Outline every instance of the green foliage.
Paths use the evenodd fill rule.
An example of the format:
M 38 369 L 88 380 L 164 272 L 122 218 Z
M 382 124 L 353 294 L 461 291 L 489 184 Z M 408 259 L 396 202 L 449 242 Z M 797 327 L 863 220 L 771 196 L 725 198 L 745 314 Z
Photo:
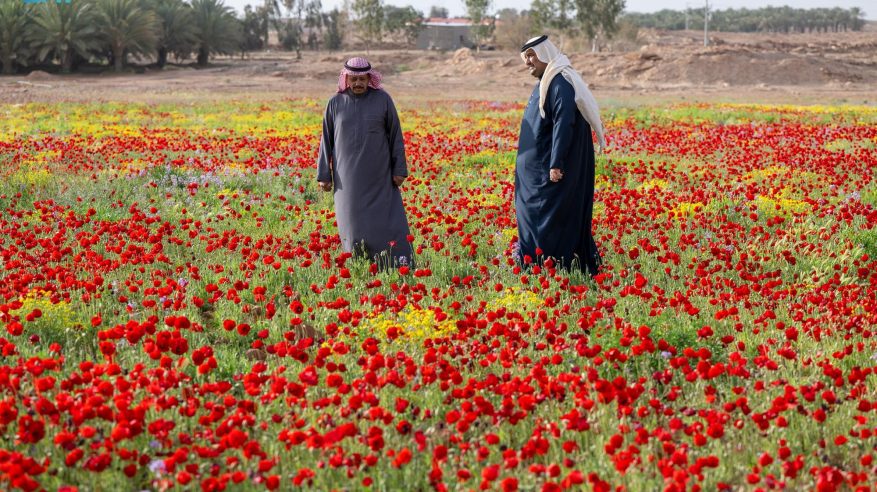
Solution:
M 555 30 L 563 33 L 570 34 L 576 26 L 574 25 L 575 13 L 573 0 L 533 0 L 531 7 L 531 14 L 534 20 L 534 25 L 541 30 Z
M 710 26 L 713 30 L 732 32 L 815 32 L 861 31 L 864 25 L 864 12 L 858 7 L 843 9 L 839 7 L 806 9 L 794 8 L 788 6 L 778 7 L 769 6 L 757 9 L 738 8 L 710 11 Z M 694 8 L 687 11 L 680 11 L 665 9 L 651 13 L 626 13 L 623 18 L 640 27 L 674 30 L 702 27 L 704 20 L 704 8 Z
M 138 0 L 98 0 L 96 4 L 97 10 L 96 16 L 102 39 L 111 51 L 115 70 L 122 70 L 127 54 L 148 55 L 156 50 L 160 28 L 159 20 L 154 11 L 143 8 Z
M 325 27 L 324 44 L 327 49 L 332 50 L 337 50 L 341 48 L 344 34 L 342 28 L 344 18 L 344 14 L 336 8 L 328 13 L 323 15 L 323 24 Z
M 449 12 L 447 8 L 433 5 L 430 9 L 429 14 L 429 18 L 449 18 Z
M 32 8 L 31 4 L 26 4 L 19 0 L 0 0 L 0 61 L 2 65 L 4 74 L 12 74 L 15 70 L 15 65 L 25 63 L 31 54 L 30 46 L 27 40 L 27 34 L 31 22 Z
M 84 0 L 72 0 L 68 2 L 47 2 L 39 4 L 36 8 L 31 39 L 34 47 L 38 50 L 37 55 L 38 60 L 43 60 L 50 56 L 60 59 L 63 72 L 70 72 L 76 54 L 86 58 L 100 47 L 95 5 Z
M 244 51 L 249 51 L 261 49 L 264 47 L 267 36 L 267 23 L 263 21 L 259 11 L 254 9 L 248 4 L 244 10 L 244 16 L 242 20 L 242 36 L 240 48 Z
M 186 56 L 193 51 L 197 38 L 197 29 L 194 23 L 194 16 L 191 6 L 182 0 L 157 0 L 155 6 L 155 12 L 159 22 L 158 27 L 158 39 L 156 43 L 158 66 L 163 67 L 166 63 L 168 54 L 172 53 L 181 58 Z
M 868 255 L 872 258 L 877 258 L 877 228 L 873 228 L 869 229 L 865 229 L 858 231 L 854 238 L 856 243 L 861 246 Z
M 286 21 L 278 24 L 278 34 L 281 46 L 288 51 L 297 50 L 295 51 L 300 51 L 302 47 L 302 35 L 303 31 L 301 23 L 296 19 L 287 19 Z
M 318 49 L 318 38 L 322 33 L 324 25 L 324 21 L 322 11 L 322 4 L 320 0 L 309 0 L 304 6 L 304 16 L 303 20 L 305 28 L 309 29 L 307 40 L 308 49 Z
M 410 6 L 404 7 L 398 7 L 391 5 L 384 6 L 384 21 L 385 31 L 392 36 L 402 39 L 409 44 L 413 44 L 416 40 L 419 33 L 422 29 L 422 13 Z
M 320 0 L 309 0 L 304 6 L 305 16 L 304 14 L 305 27 L 310 28 L 322 29 L 323 24 L 322 9 L 322 4 Z
M 465 5 L 469 19 L 470 19 L 472 26 L 470 31 L 477 48 L 479 48 L 483 41 L 492 33 L 495 26 L 488 14 L 491 4 L 491 0 L 465 0 Z
M 534 13 L 525 11 L 519 12 L 512 8 L 505 8 L 497 11 L 497 17 L 499 21 L 496 26 L 494 33 L 494 39 L 498 46 L 504 49 L 514 50 L 518 50 L 525 41 L 535 35 L 538 28 L 535 24 Z
M 543 30 L 550 30 L 558 32 L 563 36 L 571 37 L 581 34 L 593 42 L 593 50 L 597 48 L 596 39 L 600 36 L 610 38 L 618 32 L 618 19 L 625 6 L 625 0 L 534 0 L 531 5 L 534 24 Z
M 582 31 L 589 39 L 594 40 L 593 50 L 596 51 L 596 39 L 598 35 L 603 35 L 610 39 L 618 30 L 618 18 L 625 6 L 625 0 L 575 0 L 577 13 L 576 18 L 579 23 Z
M 614 117 L 621 119 L 631 119 L 636 121 L 639 127 L 644 128 L 654 125 L 665 124 L 672 121 L 682 121 L 695 124 L 707 122 L 717 122 L 721 124 L 736 124 L 746 121 L 754 121 L 769 123 L 780 121 L 784 118 L 782 114 L 760 111 L 753 107 L 737 107 L 733 108 L 711 107 L 701 107 L 684 105 L 646 111 L 640 110 L 618 109 Z
M 871 184 L 863 189 L 860 194 L 862 202 L 870 205 L 873 207 L 877 208 L 877 185 Z
M 237 49 L 240 37 L 240 24 L 234 15 L 232 8 L 224 4 L 223 0 L 192 0 L 194 23 L 197 29 L 195 48 L 197 52 L 197 64 L 203 66 L 208 64 L 210 54 L 231 54 Z
M 304 44 L 303 36 L 306 19 L 306 7 L 305 0 L 283 0 L 282 2 L 287 10 L 287 14 L 285 19 L 277 19 L 275 22 L 281 44 L 285 50 L 295 50 L 297 54 L 297 58 L 301 58 L 301 50 Z
M 352 11 L 355 17 L 355 23 L 359 31 L 359 35 L 365 44 L 367 50 L 371 47 L 373 43 L 380 41 L 384 27 L 383 0 L 355 0 L 352 7 Z

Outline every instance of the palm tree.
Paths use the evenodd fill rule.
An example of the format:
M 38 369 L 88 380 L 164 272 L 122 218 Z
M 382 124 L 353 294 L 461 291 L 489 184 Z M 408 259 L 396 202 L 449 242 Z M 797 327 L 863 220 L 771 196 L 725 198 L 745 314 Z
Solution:
M 29 56 L 29 45 L 26 38 L 32 8 L 30 4 L 26 4 L 20 0 L 0 0 L 0 61 L 3 67 L 3 74 L 13 74 L 16 61 L 20 63 Z
M 238 48 L 240 33 L 240 24 L 232 9 L 224 4 L 223 0 L 192 0 L 192 7 L 194 15 L 194 23 L 198 31 L 196 36 L 197 62 L 198 66 L 206 66 L 210 54 L 231 54 Z
M 850 15 L 852 24 L 851 29 L 855 31 L 861 30 L 864 24 L 863 18 L 865 14 L 860 7 L 851 7 L 850 10 Z
M 179 56 L 190 53 L 197 41 L 197 29 L 194 23 L 194 14 L 192 8 L 186 3 L 181 0 L 157 0 L 155 7 L 160 26 L 157 46 L 158 52 L 158 65 L 161 69 L 166 65 L 168 54 L 173 53 Z
M 62 72 L 66 73 L 70 72 L 75 54 L 86 57 L 100 46 L 95 25 L 94 5 L 84 0 L 72 0 L 68 2 L 59 2 L 51 1 L 42 3 L 37 6 L 35 14 L 32 38 L 34 45 L 38 47 L 38 59 L 43 60 L 51 53 L 59 58 L 61 62 Z
M 128 53 L 144 55 L 148 55 L 154 53 L 158 38 L 159 23 L 155 13 L 140 6 L 139 0 L 98 0 L 96 4 L 98 25 L 103 38 L 109 46 L 112 53 L 115 72 L 121 71 Z

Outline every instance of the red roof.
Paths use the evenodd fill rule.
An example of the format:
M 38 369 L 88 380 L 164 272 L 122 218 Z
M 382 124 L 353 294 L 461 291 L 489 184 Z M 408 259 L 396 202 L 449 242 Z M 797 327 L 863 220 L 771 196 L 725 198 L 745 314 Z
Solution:
M 471 26 L 472 24 L 471 19 L 459 17 L 451 18 L 447 18 L 433 17 L 424 19 L 423 25 L 444 26 Z M 484 18 L 482 21 L 482 25 L 488 25 L 492 22 L 490 18 Z

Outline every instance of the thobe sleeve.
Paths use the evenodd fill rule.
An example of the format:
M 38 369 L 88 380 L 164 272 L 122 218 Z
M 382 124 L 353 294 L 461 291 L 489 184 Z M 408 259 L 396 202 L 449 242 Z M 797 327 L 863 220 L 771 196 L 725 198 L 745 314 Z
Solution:
M 317 181 L 322 182 L 332 182 L 332 169 L 334 150 L 334 114 L 331 101 L 326 108 L 323 120 L 322 134 L 317 164 L 318 166 Z
M 574 126 L 578 110 L 575 100 L 575 93 L 570 83 L 557 83 L 552 85 L 549 94 L 551 101 L 553 123 L 550 168 L 555 168 L 565 171 L 567 164 L 565 160 L 574 136 Z
M 408 176 L 407 164 L 405 159 L 404 142 L 400 121 L 393 101 L 388 97 L 386 122 L 387 126 L 387 133 L 390 150 L 391 160 L 391 176 Z

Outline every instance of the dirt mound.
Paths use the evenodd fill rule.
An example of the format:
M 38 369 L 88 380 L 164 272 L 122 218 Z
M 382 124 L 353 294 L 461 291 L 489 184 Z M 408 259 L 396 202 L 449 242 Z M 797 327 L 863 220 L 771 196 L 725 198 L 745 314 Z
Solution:
M 28 74 L 25 78 L 29 81 L 44 81 L 53 80 L 55 77 L 51 74 L 47 72 L 39 70 L 34 70 Z
M 419 60 L 417 72 L 421 74 L 427 74 L 444 78 L 454 78 L 461 77 L 466 78 L 475 75 L 482 77 L 492 65 L 493 61 L 490 56 L 483 56 L 479 53 L 474 52 L 468 48 L 461 48 L 448 55 L 442 55 L 438 56 L 432 55 Z
M 475 57 L 471 49 L 467 48 L 460 48 L 454 52 L 450 60 L 449 61 L 451 70 L 458 73 L 479 73 L 484 72 L 487 66 L 487 62 Z
M 709 47 L 704 47 L 702 32 L 678 32 L 646 31 L 638 38 L 641 45 L 637 50 L 627 52 L 567 53 L 573 66 L 579 70 L 592 88 L 613 89 L 670 89 L 712 87 L 719 89 L 729 87 L 844 87 L 852 84 L 864 87 L 877 77 L 877 33 L 827 33 L 801 35 L 718 33 L 711 34 Z M 531 87 L 533 82 L 527 75 L 520 60 L 511 53 L 483 52 L 477 53 L 465 48 L 447 54 L 443 61 L 431 64 L 422 72 L 446 78 L 464 78 L 469 86 L 480 86 L 511 84 L 516 87 Z
M 772 51 L 761 52 L 748 49 L 720 47 L 722 48 L 704 49 L 685 54 L 668 55 L 659 51 L 646 51 L 635 57 L 624 57 L 597 74 L 599 78 L 609 78 L 622 83 L 637 85 L 675 84 L 735 86 L 764 85 L 818 85 L 833 82 L 855 82 L 863 80 L 863 74 L 852 64 L 827 60 L 825 58 Z
M 682 32 L 649 32 L 641 39 L 644 43 L 638 51 L 626 53 L 578 54 L 570 56 L 572 62 L 592 84 L 615 87 L 744 86 L 816 86 L 846 84 L 866 84 L 877 77 L 877 37 L 872 33 L 833 33 L 829 35 L 749 35 L 721 33 L 710 36 L 710 46 L 704 48 L 702 35 Z

